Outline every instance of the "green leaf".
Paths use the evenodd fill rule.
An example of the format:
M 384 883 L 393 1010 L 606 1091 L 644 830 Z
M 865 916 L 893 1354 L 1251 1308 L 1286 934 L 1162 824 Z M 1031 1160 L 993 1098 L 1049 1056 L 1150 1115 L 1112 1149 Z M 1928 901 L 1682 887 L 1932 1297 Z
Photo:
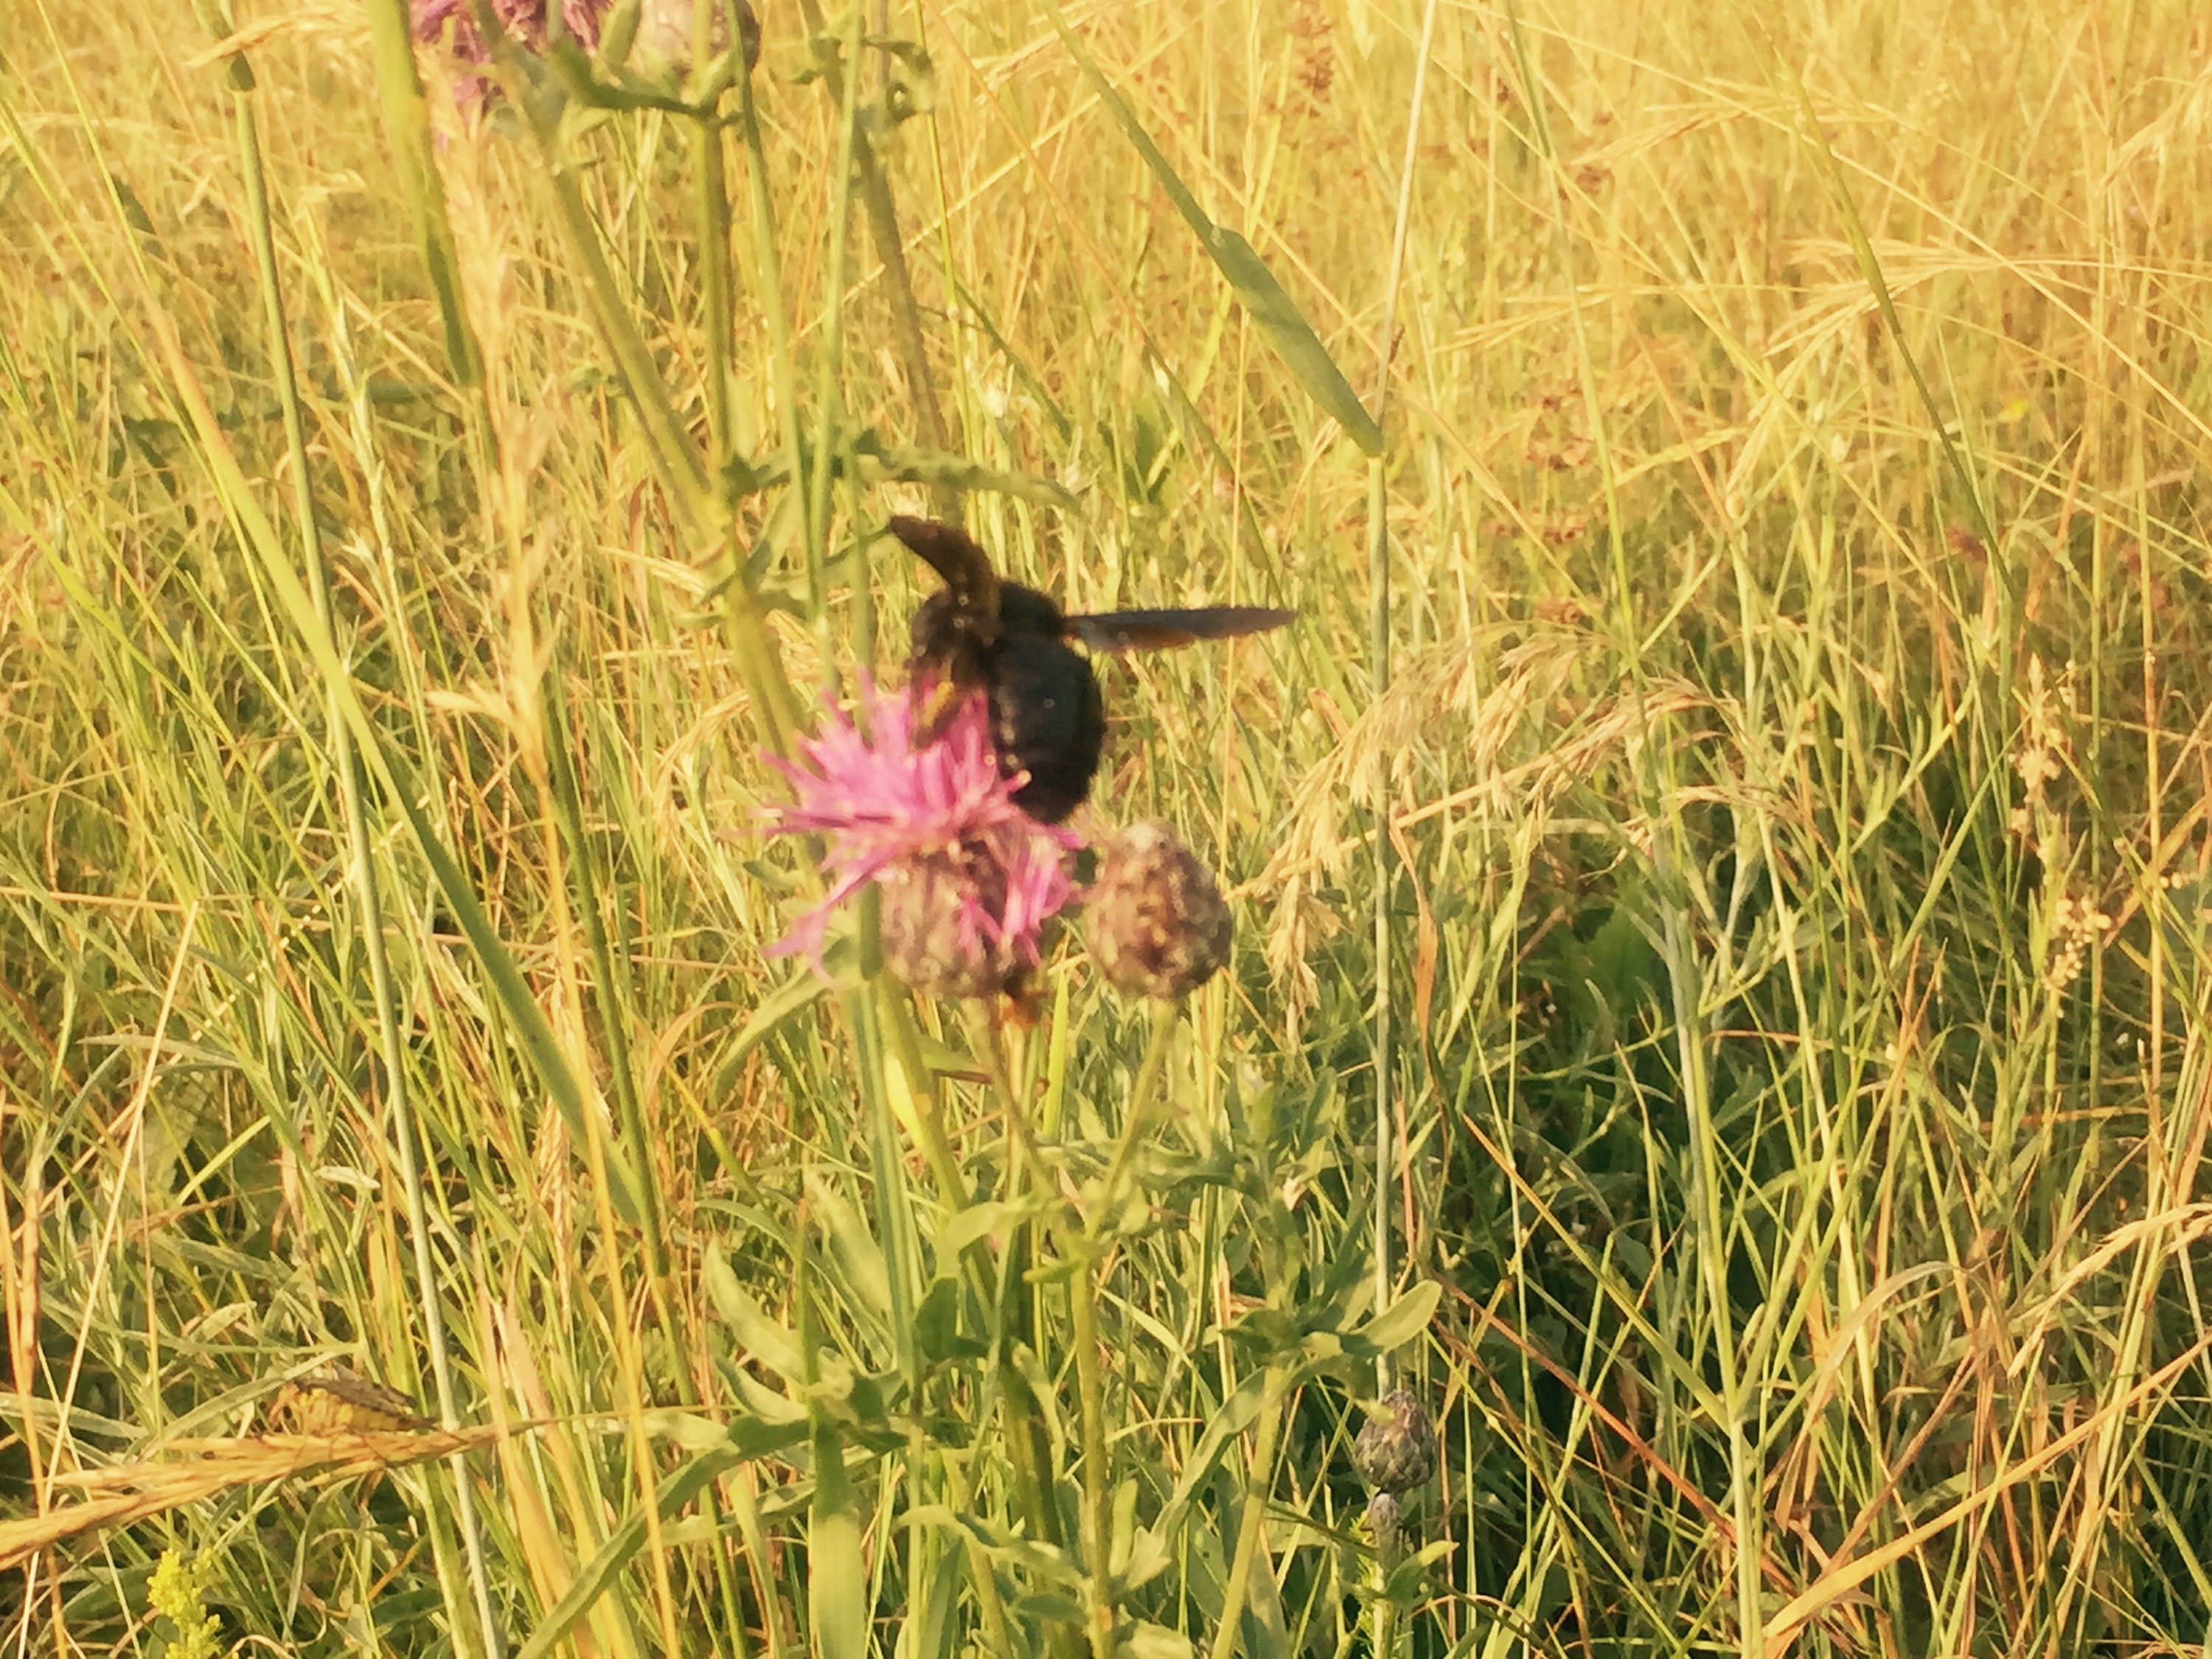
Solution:
M 607 15 L 601 29 L 598 58 L 599 65 L 610 72 L 619 70 L 625 65 L 634 45 L 641 18 L 641 0 L 618 0 Z
M 1202 1484 L 1211 1477 L 1231 1443 L 1255 1420 L 1264 1395 L 1265 1371 L 1254 1368 L 1237 1389 L 1214 1413 L 1182 1470 L 1172 1494 L 1152 1527 L 1139 1530 L 1131 1544 L 1127 1588 L 1135 1589 L 1175 1559 L 1172 1540 L 1186 1509 Z
M 969 1540 L 992 1559 L 1016 1567 L 1050 1584 L 1079 1591 L 1085 1582 L 1083 1572 L 1063 1552 L 1053 1546 L 1017 1535 L 988 1518 L 955 1510 L 941 1504 L 915 1506 L 906 1516 L 908 1524 L 949 1532 Z
M 709 1269 L 708 1287 L 717 1310 L 748 1356 L 768 1366 L 789 1382 L 803 1385 L 806 1370 L 795 1334 L 769 1317 L 738 1284 L 725 1262 L 719 1275 Z M 719 1253 L 719 1246 L 712 1246 L 708 1255 L 710 1265 Z
M 1189 1638 L 1184 1632 L 1140 1620 L 1121 1638 L 1121 1650 L 1132 1659 L 1192 1659 L 1194 1650 Z
M 1063 40 L 1109 112 L 1114 115 L 1251 316 L 1310 398 L 1340 424 L 1367 455 L 1381 453 L 1384 435 L 1319 337 L 1255 250 L 1240 234 L 1214 223 L 1082 46 L 1054 0 L 1045 0 L 1047 10 Z
M 846 1196 L 811 1169 L 805 1182 L 809 1202 L 842 1273 L 843 1284 L 861 1300 L 880 1325 L 890 1319 L 891 1308 L 890 1278 L 884 1254 L 872 1231 Z
M 845 1470 L 837 1431 L 817 1413 L 813 1434 L 816 1484 L 809 1514 L 807 1546 L 810 1620 L 817 1659 L 867 1659 L 869 1627 L 872 1608 L 865 1576 L 860 1522 L 853 1487 Z
M 729 1366 L 726 1370 L 743 1406 L 765 1421 L 780 1425 L 805 1423 L 808 1417 L 805 1404 L 775 1393 L 741 1367 Z
M 1417 1554 L 1401 1561 L 1390 1574 L 1382 1591 L 1383 1596 L 1403 1608 L 1411 1608 L 1427 1596 L 1434 1588 L 1431 1582 L 1432 1566 L 1449 1554 L 1454 1547 L 1449 1540 L 1440 1540 L 1428 1544 Z
M 961 1334 L 959 1317 L 963 1287 L 957 1277 L 945 1277 L 936 1279 L 917 1309 L 916 1334 L 918 1351 L 926 1360 L 937 1364 L 951 1360 L 979 1358 L 988 1352 L 988 1346 L 976 1338 Z
M 941 1281 L 957 1278 L 962 1257 L 974 1244 L 987 1237 L 1004 1235 L 1029 1218 L 1037 1207 L 1031 1200 L 1006 1202 L 994 1200 L 975 1204 L 954 1214 L 938 1232 L 933 1242 L 937 1277 Z
M 1344 1338 L 1345 1351 L 1356 1358 L 1370 1358 L 1387 1355 L 1425 1330 L 1431 1321 L 1441 1296 L 1441 1284 L 1432 1279 L 1419 1282 L 1381 1313 Z
M 727 1068 L 829 990 L 835 988 L 834 981 L 816 972 L 811 965 L 802 964 L 790 978 L 763 999 L 738 1035 L 721 1063 Z

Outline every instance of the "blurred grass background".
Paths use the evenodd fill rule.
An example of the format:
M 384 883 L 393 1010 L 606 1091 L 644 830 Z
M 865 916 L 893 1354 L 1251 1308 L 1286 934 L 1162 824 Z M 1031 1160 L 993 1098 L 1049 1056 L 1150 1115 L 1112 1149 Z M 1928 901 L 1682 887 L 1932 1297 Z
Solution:
M 555 1419 L 459 1467 L 241 1486 L 46 1552 L 0 1587 L 15 1651 L 155 1651 L 147 1583 L 165 1549 L 198 1565 L 222 1643 L 241 1652 L 483 1653 L 487 1623 L 517 1644 L 590 1580 L 574 1649 L 583 1654 L 1067 1652 L 1097 1492 L 1115 1494 L 1121 1602 L 1140 1658 L 1528 1653 L 2195 1651 L 2212 1630 L 2212 1382 L 2197 1270 L 2212 1091 L 2204 1048 L 2212 24 L 2199 8 L 2130 1 L 1073 5 L 1066 15 L 1103 72 L 1215 220 L 1267 260 L 1384 428 L 1390 665 L 1371 690 L 1367 457 L 1320 413 L 1239 304 L 1073 58 L 1029 3 L 895 9 L 927 73 L 871 48 L 852 107 L 819 75 L 848 21 L 768 6 L 754 92 L 766 164 L 723 137 L 736 232 L 725 394 L 696 219 L 694 124 L 654 111 L 578 120 L 562 175 L 599 228 L 666 409 L 641 400 L 521 122 L 480 136 L 430 88 L 459 292 L 480 382 L 457 374 L 380 122 L 362 14 L 333 0 L 209 17 L 173 0 L 141 8 L 0 0 L 0 1509 L 44 1515 L 71 1501 L 70 1474 L 243 1431 L 284 1379 L 337 1356 L 435 1402 L 426 1304 L 441 1308 L 455 1413 L 466 1422 Z M 1115 719 L 1100 823 L 1168 817 L 1239 902 L 1233 970 L 1195 999 L 1168 1053 L 1149 1208 L 1115 1238 L 1091 1317 L 1066 1277 L 1001 1291 L 915 1251 L 981 1226 L 909 1155 L 870 1143 L 884 1104 L 912 1129 L 866 1010 L 764 960 L 805 890 L 757 833 L 769 726 L 729 595 L 668 485 L 653 422 L 748 468 L 732 541 L 801 701 L 859 660 L 890 675 L 927 586 L 869 531 L 924 487 L 884 478 L 884 447 L 942 447 L 1075 494 L 1071 511 L 981 489 L 967 522 L 1011 570 L 1080 610 L 1208 601 L 1295 604 L 1295 631 L 1102 669 Z M 1364 1260 L 1379 1188 L 1400 1287 L 1434 1282 L 1437 1313 L 1395 1371 L 1435 1414 L 1444 1462 L 1377 1623 L 1349 1454 L 1363 1389 L 1301 1378 L 1277 1434 L 1244 1426 L 1256 1308 L 1316 1296 L 1332 1264 Z M 1044 1021 L 1007 1040 L 1046 1150 L 1112 1145 L 1146 1023 L 1064 947 Z M 531 1027 L 381 779 L 351 833 L 331 678 L 305 643 L 221 456 L 295 556 L 303 483 L 328 567 L 328 612 L 361 720 L 542 1011 Z M 964 1179 L 1018 1199 L 1021 1157 L 974 1031 L 925 1009 L 922 1038 Z M 254 255 L 235 96 L 262 145 L 307 473 L 297 473 Z M 715 1440 L 810 1401 L 805 1438 L 728 1469 L 664 1517 L 639 1495 Z M 925 366 L 840 156 L 880 139 L 919 309 Z M 813 1342 L 864 1376 L 940 1366 L 926 1446 L 913 1414 L 826 1405 Z M 1064 1554 L 1036 1551 L 994 1391 L 1031 1390 Z M 1391 957 L 1390 1101 L 1378 1165 L 1377 870 Z M 908 1297 L 955 1284 L 957 1333 L 917 1358 Z M 1110 1475 L 1078 1424 L 1086 1355 L 1103 1351 Z M 1248 1518 L 1257 1541 L 1249 1610 L 1223 1615 Z M 851 1630 L 824 1628 L 823 1563 L 849 1571 Z M 625 1157 L 661 1250 L 617 1211 Z M 896 64 L 908 121 L 866 106 Z M 542 1057 L 557 1052 L 581 1106 L 559 1111 Z M 407 1180 L 392 1065 L 426 1177 Z

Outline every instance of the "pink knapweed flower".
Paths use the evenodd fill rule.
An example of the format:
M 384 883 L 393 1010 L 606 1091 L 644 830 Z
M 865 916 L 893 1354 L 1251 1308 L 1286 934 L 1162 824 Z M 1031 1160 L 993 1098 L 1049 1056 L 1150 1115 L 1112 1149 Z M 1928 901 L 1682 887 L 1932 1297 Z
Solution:
M 416 40 L 432 46 L 449 39 L 454 58 L 465 64 L 481 65 L 489 63 L 490 52 L 476 23 L 472 0 L 410 0 L 410 19 Z M 543 53 L 548 40 L 548 0 L 491 0 L 491 9 L 507 34 L 533 53 Z M 612 0 L 560 0 L 560 15 L 567 31 L 587 52 L 598 49 L 602 17 L 611 9 Z M 482 75 L 468 74 L 455 79 L 455 100 L 469 109 L 482 104 L 488 82 Z
M 1013 792 L 1024 779 L 1002 777 L 990 739 L 987 702 L 981 695 L 965 698 L 941 733 L 916 747 L 911 702 L 904 696 L 881 696 L 864 676 L 860 689 L 867 734 L 832 704 L 820 734 L 803 745 L 804 763 L 775 762 L 793 785 L 795 802 L 770 813 L 773 831 L 824 836 L 823 866 L 833 880 L 825 900 L 799 920 L 771 954 L 805 953 L 819 963 L 828 919 L 834 908 L 872 879 L 883 891 L 881 938 L 887 966 L 910 987 L 943 996 L 981 996 L 1009 988 L 1041 957 L 1042 928 L 1073 895 L 1065 856 L 1081 839 L 1066 828 L 1041 823 L 1014 805 Z

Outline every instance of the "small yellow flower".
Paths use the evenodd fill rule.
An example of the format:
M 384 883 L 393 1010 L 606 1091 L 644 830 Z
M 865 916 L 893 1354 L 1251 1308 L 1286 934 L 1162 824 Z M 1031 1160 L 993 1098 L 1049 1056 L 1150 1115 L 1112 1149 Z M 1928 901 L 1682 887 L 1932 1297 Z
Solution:
M 181 1552 L 173 1547 L 163 1553 L 148 1588 L 152 1609 L 168 1620 L 177 1632 L 162 1650 L 164 1659 L 218 1659 L 222 1651 L 215 1639 L 219 1620 L 206 1611 L 204 1600 L 206 1565 L 189 1565 Z

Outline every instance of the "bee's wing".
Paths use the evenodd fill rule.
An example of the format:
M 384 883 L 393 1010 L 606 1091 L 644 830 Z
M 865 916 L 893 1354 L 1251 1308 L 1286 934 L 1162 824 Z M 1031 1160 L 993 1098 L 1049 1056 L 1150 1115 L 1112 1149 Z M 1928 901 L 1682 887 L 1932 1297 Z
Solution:
M 1250 606 L 1220 606 L 1190 609 L 1134 610 L 1066 618 L 1066 632 L 1093 649 L 1109 651 L 1164 649 L 1206 641 L 1231 638 L 1272 629 L 1291 623 L 1297 614 L 1293 611 Z
M 999 578 L 984 550 L 957 526 L 896 514 L 886 524 L 890 532 L 940 575 L 958 609 L 995 620 L 999 610 Z

